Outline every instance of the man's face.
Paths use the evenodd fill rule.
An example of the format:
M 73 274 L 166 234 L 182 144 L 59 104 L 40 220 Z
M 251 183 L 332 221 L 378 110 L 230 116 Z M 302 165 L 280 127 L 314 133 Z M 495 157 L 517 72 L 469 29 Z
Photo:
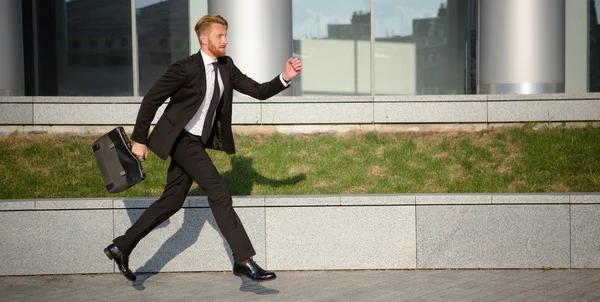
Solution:
M 216 58 L 219 57 L 225 56 L 226 52 L 225 50 L 228 43 L 226 36 L 227 32 L 223 25 L 217 23 L 213 23 L 210 30 L 209 34 L 205 37 L 207 49 L 207 54 Z

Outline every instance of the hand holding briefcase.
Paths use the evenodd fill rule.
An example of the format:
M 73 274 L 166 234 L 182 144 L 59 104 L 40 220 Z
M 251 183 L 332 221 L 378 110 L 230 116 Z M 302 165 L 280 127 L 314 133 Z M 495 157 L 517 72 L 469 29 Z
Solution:
M 118 193 L 124 191 L 145 179 L 145 172 L 141 163 L 131 151 L 131 143 L 122 126 L 116 128 L 103 135 L 93 143 L 92 148 L 106 188 L 111 193 Z

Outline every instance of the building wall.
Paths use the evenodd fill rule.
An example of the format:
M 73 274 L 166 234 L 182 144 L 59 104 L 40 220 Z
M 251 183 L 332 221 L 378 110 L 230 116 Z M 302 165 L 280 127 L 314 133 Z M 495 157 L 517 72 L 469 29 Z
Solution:
M 318 95 L 322 89 L 324 95 L 346 95 L 350 93 L 375 95 L 406 94 L 424 95 L 475 94 L 477 71 L 477 8 L 481 1 L 473 0 L 441 0 L 437 3 L 431 2 L 394 0 L 374 3 L 375 14 L 370 13 L 370 3 L 359 0 L 332 0 L 322 5 L 300 0 L 292 0 L 292 16 L 289 21 L 293 27 L 293 54 L 310 64 L 296 81 L 291 95 Z M 25 55 L 25 95 L 59 96 L 142 96 L 172 61 L 198 51 L 197 39 L 192 29 L 198 18 L 208 12 L 208 0 L 139 1 L 132 20 L 129 10 L 132 0 L 81 0 L 66 2 L 62 0 L 11 0 L 22 3 L 24 49 L 20 51 L 15 42 L 14 50 Z M 597 57 L 597 1 L 574 0 L 565 2 L 566 8 L 566 85 L 569 93 L 596 91 Z M 323 89 L 314 85 L 328 81 L 332 78 L 349 78 L 338 69 L 346 71 L 350 53 L 356 57 L 351 64 L 356 75 L 343 84 L 334 83 L 335 89 Z M 324 72 L 309 61 L 338 68 Z M 240 35 L 248 37 L 269 36 L 268 33 L 247 32 Z M 321 44 L 327 49 L 314 51 L 313 45 Z M 242 71 L 253 75 L 255 67 L 248 67 Z M 14 72 L 2 68 L 3 73 L 11 78 Z M 10 25 L 17 19 L 4 18 L 3 22 Z M 415 53 L 403 49 L 408 45 L 414 45 Z M 375 45 L 371 54 L 369 42 L 373 38 Z M 13 56 L 7 62 L 19 61 L 17 55 Z M 251 43 L 233 46 L 234 42 L 231 47 L 243 48 Z M 409 75 L 414 70 L 416 74 L 414 81 Z M 139 82 L 139 90 L 134 89 L 135 81 Z M 371 78 L 375 78 L 375 87 L 371 87 Z M 130 32 L 134 23 L 138 31 Z M 371 28 L 376 35 L 371 38 Z M 397 80 L 389 79 L 398 76 Z

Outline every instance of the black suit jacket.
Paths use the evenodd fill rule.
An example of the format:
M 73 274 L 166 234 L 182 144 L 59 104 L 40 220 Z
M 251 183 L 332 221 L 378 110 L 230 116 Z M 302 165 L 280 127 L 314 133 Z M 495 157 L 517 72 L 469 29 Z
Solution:
M 167 159 L 175 140 L 200 107 L 206 92 L 206 74 L 202 54 L 198 53 L 173 63 L 169 68 L 153 85 L 143 99 L 137 116 L 136 123 L 131 138 L 136 142 L 144 144 L 158 156 L 163 159 Z M 278 75 L 270 81 L 260 84 L 243 74 L 235 65 L 230 57 L 219 57 L 219 71 L 225 89 L 218 107 L 212 134 L 205 147 L 224 151 L 229 154 L 235 154 L 235 149 L 231 127 L 233 89 L 260 100 L 266 99 L 284 90 L 287 86 L 283 85 Z M 149 137 L 148 136 L 150 126 L 157 110 L 170 96 L 169 102 Z

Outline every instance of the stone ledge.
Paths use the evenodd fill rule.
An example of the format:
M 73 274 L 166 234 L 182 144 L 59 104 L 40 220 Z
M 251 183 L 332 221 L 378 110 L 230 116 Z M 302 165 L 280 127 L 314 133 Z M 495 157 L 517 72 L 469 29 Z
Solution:
M 487 95 L 489 101 L 516 101 L 523 100 L 521 101 L 538 100 L 600 100 L 600 93 L 558 93 L 554 94 L 493 94 Z
M 488 95 L 400 95 L 396 96 L 375 96 L 374 101 L 377 102 L 437 102 L 435 103 L 444 102 L 486 102 L 488 99 Z
M 285 270 L 499 268 L 538 268 L 550 266 L 558 268 L 600 268 L 597 218 L 600 211 L 600 193 L 509 194 L 398 194 L 255 196 L 233 196 L 234 205 L 257 251 L 256 259 L 268 269 Z M 8 226 L 0 230 L 0 248 L 5 256 L 0 258 L 0 275 L 95 273 L 116 273 L 115 267 L 102 253 L 103 248 L 135 222 L 156 197 L 143 198 L 90 198 L 14 200 L 0 200 L 0 219 Z M 137 272 L 207 271 L 227 271 L 231 269 L 230 249 L 220 233 L 209 208 L 207 198 L 202 196 L 191 196 L 185 201 L 183 209 L 161 224 L 140 243 L 132 255 L 131 268 Z M 65 245 L 72 257 L 54 257 L 65 252 Z
M 373 124 L 377 123 L 396 124 L 508 123 L 531 122 L 567 122 L 600 121 L 600 92 L 579 94 L 500 95 L 409 95 L 387 96 L 301 96 L 291 97 L 277 96 L 265 101 L 261 101 L 246 97 L 234 97 L 232 122 L 236 125 L 284 125 Z M 36 97 L 0 97 L 0 125 L 71 125 L 76 126 L 117 124 L 122 125 L 130 125 L 134 123 L 142 97 Z M 158 110 L 153 122 L 154 124 L 162 114 L 168 100 Z M 113 112 L 113 115 L 99 114 L 103 112 Z
M 574 194 L 570 195 L 570 203 L 573 204 L 600 204 L 600 194 L 596 193 L 583 193 L 579 194 Z
M 287 134 L 338 133 L 365 132 L 392 133 L 427 132 L 476 132 L 494 129 L 517 127 L 522 127 L 524 123 L 473 123 L 465 124 L 461 123 L 457 124 L 453 124 L 321 124 L 317 125 L 313 124 L 301 125 L 265 125 L 233 124 L 232 129 L 233 133 L 243 135 L 280 133 Z M 111 130 L 117 126 L 122 126 L 127 133 L 131 133 L 134 126 L 128 125 L 105 124 L 105 125 L 0 125 L 0 136 L 6 136 L 16 132 L 22 134 L 65 134 L 88 135 L 101 135 Z M 563 127 L 571 129 L 585 128 L 587 126 L 600 127 L 600 122 L 546 122 L 536 124 L 533 129 Z
M 452 194 L 355 194 L 329 195 L 295 195 L 241 196 L 233 196 L 233 203 L 235 207 L 283 207 L 374 206 L 415 206 L 438 205 L 500 205 L 523 204 L 600 204 L 600 193 L 589 192 L 591 193 L 522 193 L 509 193 L 505 194 L 499 193 L 490 194 L 480 193 Z M 0 211 L 39 210 L 76 210 L 99 209 L 144 209 L 151 205 L 158 197 L 145 197 L 143 198 L 93 198 L 43 199 L 19 200 L 8 199 L 0 200 Z M 183 208 L 209 208 L 208 201 L 205 196 L 188 196 L 184 204 Z

